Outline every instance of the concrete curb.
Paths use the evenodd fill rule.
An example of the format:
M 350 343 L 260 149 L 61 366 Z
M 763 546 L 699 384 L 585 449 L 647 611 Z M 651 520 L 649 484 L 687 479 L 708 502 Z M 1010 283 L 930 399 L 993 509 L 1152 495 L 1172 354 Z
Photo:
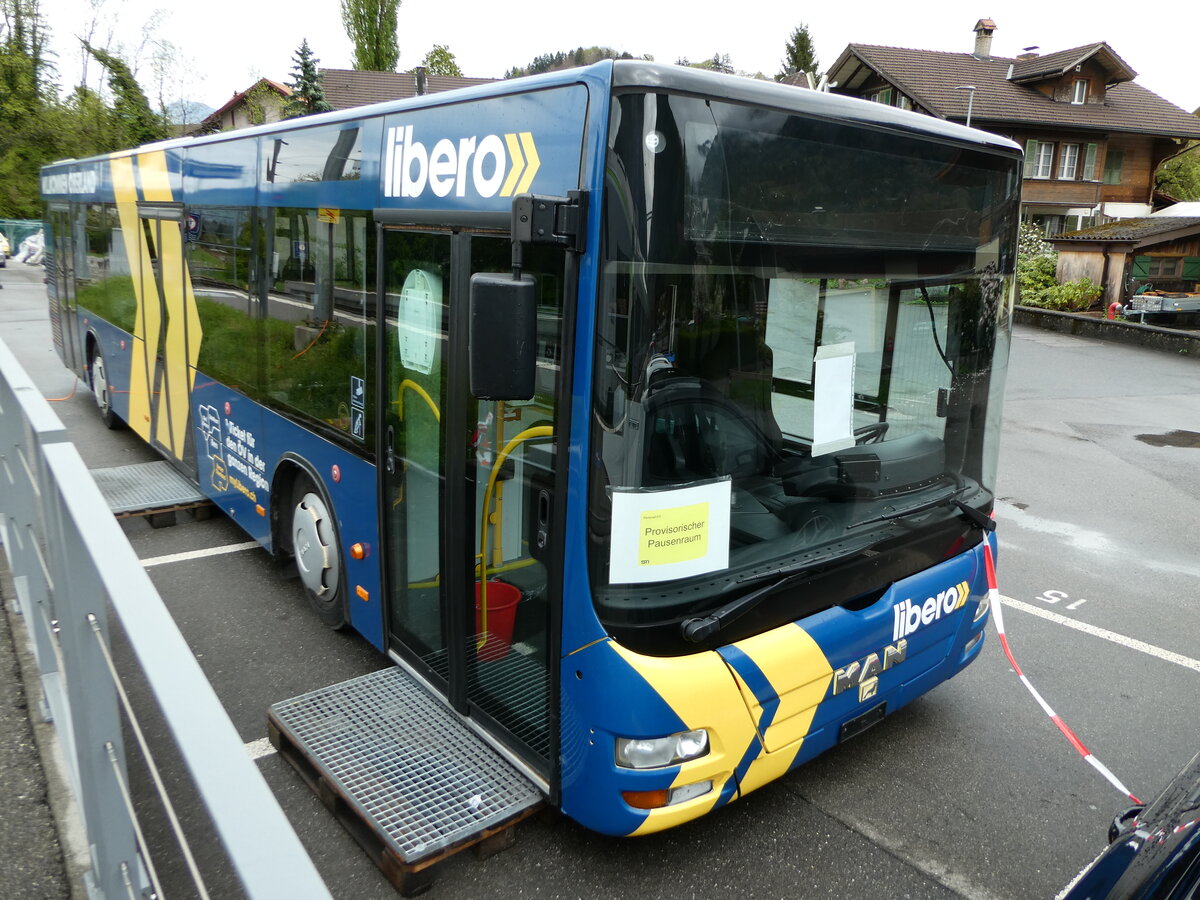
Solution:
M 1017 305 L 1014 312 L 1014 322 L 1060 333 L 1099 339 L 1173 353 L 1200 361 L 1200 334 L 1119 320 L 1109 320 L 1101 317 L 1047 310 Z

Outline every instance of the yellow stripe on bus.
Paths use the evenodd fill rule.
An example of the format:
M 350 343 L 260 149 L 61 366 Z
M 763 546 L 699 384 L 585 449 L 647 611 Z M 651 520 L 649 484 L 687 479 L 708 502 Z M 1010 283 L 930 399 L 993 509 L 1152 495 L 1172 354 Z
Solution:
M 157 298 L 148 310 L 142 287 L 141 273 L 150 271 L 150 261 L 143 237 L 137 209 L 137 186 L 133 157 L 123 156 L 110 160 L 114 195 L 120 221 L 126 259 L 126 270 L 130 273 L 136 304 L 136 311 L 131 359 L 128 425 L 145 440 L 150 442 L 150 401 L 159 329 L 159 314 Z
M 168 170 L 165 151 L 160 150 L 138 154 L 138 172 L 143 200 L 157 203 L 174 201 Z

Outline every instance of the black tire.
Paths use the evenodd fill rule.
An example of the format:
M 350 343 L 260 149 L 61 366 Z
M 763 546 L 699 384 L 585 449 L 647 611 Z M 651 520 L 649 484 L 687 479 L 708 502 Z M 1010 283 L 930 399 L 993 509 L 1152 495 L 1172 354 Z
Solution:
M 100 412 L 102 422 L 108 429 L 118 429 L 121 424 L 121 419 L 112 408 L 111 395 L 108 384 L 106 366 L 102 352 L 98 345 L 93 348 L 91 358 L 89 362 L 89 384 Z
M 340 542 L 331 506 L 308 477 L 301 476 L 294 484 L 289 523 L 289 539 L 298 573 L 310 605 L 321 622 L 331 629 L 340 630 L 349 625 L 345 583 Z

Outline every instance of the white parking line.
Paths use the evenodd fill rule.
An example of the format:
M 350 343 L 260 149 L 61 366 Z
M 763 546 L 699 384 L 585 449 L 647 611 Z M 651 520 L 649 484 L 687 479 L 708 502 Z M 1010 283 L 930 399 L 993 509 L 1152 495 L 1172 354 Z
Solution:
M 155 557 L 140 561 L 144 568 L 195 559 L 232 553 L 261 546 L 258 542 L 254 541 L 240 543 L 199 550 L 189 551 Z
M 1152 656 L 1171 663 L 1200 672 L 1200 660 L 1193 659 L 1130 637 L 1104 629 L 1003 595 L 1001 599 L 1005 606 L 1040 617 L 1047 620 Z
M 264 737 L 247 743 L 244 746 L 251 760 L 256 760 L 276 753 L 277 751 L 268 738 Z

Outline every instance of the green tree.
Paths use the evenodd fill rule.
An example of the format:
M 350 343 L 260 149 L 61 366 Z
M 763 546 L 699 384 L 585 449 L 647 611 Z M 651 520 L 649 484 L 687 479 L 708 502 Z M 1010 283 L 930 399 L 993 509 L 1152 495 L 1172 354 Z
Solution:
M 284 106 L 283 114 L 285 118 L 292 118 L 330 111 L 332 108 L 325 98 L 320 74 L 317 68 L 318 58 L 314 57 L 305 38 L 293 57 L 292 80 L 288 83 L 293 93 Z
M 1156 189 L 1180 201 L 1200 201 L 1200 142 L 1194 142 L 1189 149 L 1163 163 L 1156 173 Z
M 727 74 L 735 74 L 735 69 L 728 54 L 715 53 L 712 58 L 698 63 L 687 63 L 685 59 L 679 63 L 682 65 L 689 65 L 692 67 Z
M 421 64 L 430 75 L 463 77 L 463 74 L 454 55 L 446 45 L 436 45 L 426 54 Z
M 40 166 L 62 156 L 60 138 L 61 129 L 52 77 L 53 70 L 47 59 L 48 32 L 37 0 L 0 0 L 0 218 L 37 218 L 40 214 L 38 171 Z
M 395 71 L 400 56 L 397 37 L 399 0 L 341 0 L 342 19 L 346 33 L 354 46 L 353 68 L 364 71 Z
M 109 111 L 110 137 L 115 146 L 103 148 L 107 150 L 125 148 L 165 139 L 168 135 L 168 128 L 164 116 L 153 111 L 146 96 L 127 64 L 120 58 L 84 41 L 83 45 L 91 57 L 103 66 L 108 73 L 108 82 L 113 94 L 113 104 Z
M 588 65 L 607 59 L 638 59 L 653 60 L 652 56 L 645 54 L 635 56 L 627 52 L 619 52 L 610 47 L 579 47 L 571 51 L 562 51 L 540 55 L 525 66 L 512 68 L 505 73 L 505 78 L 514 78 Z
M 775 80 L 779 81 L 789 76 L 801 73 L 810 72 L 816 74 L 819 69 L 819 65 L 812 39 L 806 24 L 802 23 L 793 30 L 785 46 L 785 55 L 782 61 L 782 67 Z

